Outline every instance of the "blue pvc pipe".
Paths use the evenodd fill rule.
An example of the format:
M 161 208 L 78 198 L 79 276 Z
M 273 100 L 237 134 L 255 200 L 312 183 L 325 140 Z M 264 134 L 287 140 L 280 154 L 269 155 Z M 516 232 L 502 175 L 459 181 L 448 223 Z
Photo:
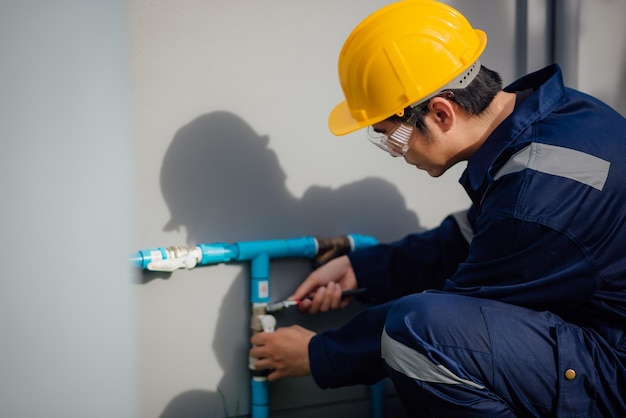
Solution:
M 226 263 L 236 261 L 251 261 L 250 304 L 269 304 L 269 283 L 270 259 L 295 257 L 312 258 L 316 256 L 319 249 L 317 238 L 310 236 L 298 238 L 247 242 L 201 244 L 197 245 L 201 255 L 198 265 L 206 265 Z M 269 403 L 269 383 L 265 377 L 253 376 L 251 380 L 251 418 L 268 418 L 270 410 Z M 131 262 L 142 269 L 146 269 L 151 262 L 167 259 L 171 253 L 166 248 L 161 247 L 152 249 L 138 251 L 131 256 Z M 381 418 L 384 388 L 378 384 L 370 387 L 373 418 Z M 349 233 L 348 238 L 354 250 L 376 245 L 378 241 L 370 236 Z
M 207 265 L 225 263 L 236 261 L 248 261 L 263 253 L 268 255 L 269 259 L 276 258 L 298 257 L 313 258 L 318 252 L 317 239 L 311 235 L 298 238 L 273 240 L 229 243 L 220 242 L 208 244 L 198 244 L 197 246 L 200 250 L 202 255 L 198 265 Z M 146 269 L 150 262 L 159 260 L 168 259 L 168 252 L 165 246 L 151 249 L 140 250 L 131 255 L 130 261 L 139 268 Z M 370 236 L 355 234 L 347 235 L 353 245 L 353 250 L 378 244 L 377 240 Z
M 384 418 L 384 405 L 385 385 L 385 381 L 381 379 L 381 381 L 369 386 L 370 398 L 370 414 L 371 418 Z
M 145 250 L 140 250 L 136 253 L 132 254 L 130 259 L 131 263 L 138 267 L 142 269 L 147 269 L 148 264 L 153 261 L 158 260 L 167 259 L 167 251 L 165 247 L 156 248 Z
M 266 377 L 252 377 L 251 382 L 251 416 L 255 418 L 269 418 L 270 414 L 269 401 L 269 383 Z
M 264 304 L 270 303 L 269 286 L 270 259 L 268 253 L 261 253 L 251 260 L 251 268 L 250 273 L 251 277 L 250 288 L 250 303 L 266 303 Z

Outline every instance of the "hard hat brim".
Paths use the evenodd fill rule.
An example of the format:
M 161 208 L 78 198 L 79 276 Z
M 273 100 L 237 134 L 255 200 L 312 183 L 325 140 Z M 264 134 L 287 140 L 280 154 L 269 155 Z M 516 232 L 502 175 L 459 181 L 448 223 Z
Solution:
M 329 128 L 332 133 L 337 136 L 342 136 L 357 130 L 368 125 L 359 122 L 352 117 L 347 101 L 344 100 L 337 105 L 330 113 L 328 123 Z

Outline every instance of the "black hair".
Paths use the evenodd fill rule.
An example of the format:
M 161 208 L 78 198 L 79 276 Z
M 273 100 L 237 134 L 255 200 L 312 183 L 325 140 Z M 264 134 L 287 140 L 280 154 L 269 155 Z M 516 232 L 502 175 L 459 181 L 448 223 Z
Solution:
M 502 78 L 498 73 L 481 65 L 479 72 L 469 85 L 463 89 L 451 89 L 443 91 L 437 96 L 442 96 L 454 102 L 464 111 L 473 116 L 480 116 L 489 106 L 496 94 L 502 90 Z M 429 137 L 429 133 L 424 121 L 428 110 L 427 101 L 422 105 L 405 108 L 403 117 L 394 115 L 389 118 L 393 121 L 407 123 L 417 128 L 424 136 Z M 454 94 L 443 95 L 447 92 L 451 92 Z

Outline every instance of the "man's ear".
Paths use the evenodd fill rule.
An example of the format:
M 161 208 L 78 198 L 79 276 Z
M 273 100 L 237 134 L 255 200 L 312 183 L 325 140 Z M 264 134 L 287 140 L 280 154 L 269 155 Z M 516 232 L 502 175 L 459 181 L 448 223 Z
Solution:
M 455 108 L 452 102 L 442 97 L 433 97 L 428 104 L 431 112 L 428 114 L 432 115 L 432 120 L 439 128 L 442 132 L 446 132 L 451 129 L 456 121 L 456 113 Z

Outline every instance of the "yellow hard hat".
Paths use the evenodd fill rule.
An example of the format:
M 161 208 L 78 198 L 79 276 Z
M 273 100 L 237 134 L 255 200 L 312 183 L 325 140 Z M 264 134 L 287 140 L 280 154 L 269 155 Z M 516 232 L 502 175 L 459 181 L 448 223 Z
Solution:
M 395 114 L 402 116 L 405 108 L 433 96 L 445 88 L 461 88 L 471 81 L 466 78 L 468 74 L 473 78 L 479 69 L 478 59 L 486 46 L 487 38 L 484 32 L 473 28 L 463 15 L 448 5 L 432 0 L 404 0 L 386 6 L 370 15 L 355 28 L 347 39 L 340 53 L 338 65 L 339 78 L 345 99 L 330 112 L 329 127 L 334 135 L 343 135 L 381 121 Z

